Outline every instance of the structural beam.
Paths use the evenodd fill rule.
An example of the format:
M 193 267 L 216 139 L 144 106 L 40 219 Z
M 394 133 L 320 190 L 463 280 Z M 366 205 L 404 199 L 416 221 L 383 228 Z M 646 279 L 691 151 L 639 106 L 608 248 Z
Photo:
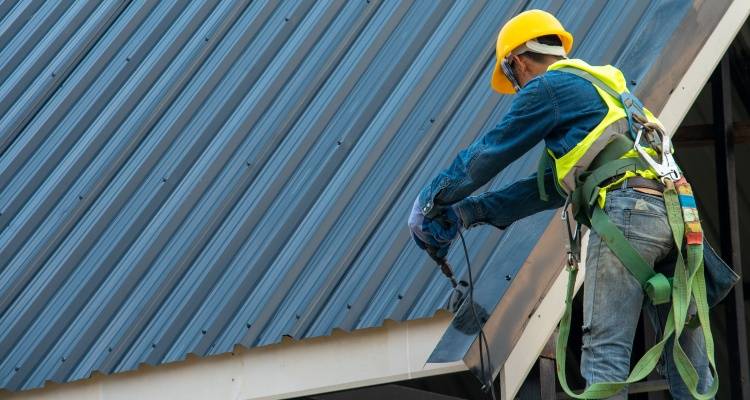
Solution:
M 716 141 L 720 131 L 716 129 L 716 124 L 700 124 L 702 125 L 681 126 L 677 131 L 672 141 L 679 146 L 698 146 L 713 145 Z M 730 126 L 733 133 L 734 144 L 750 143 L 750 121 L 744 121 L 740 122 L 735 122 Z
M 737 37 L 740 40 L 735 40 L 729 50 L 730 58 L 730 64 L 731 76 L 733 81 L 733 85 L 736 89 L 735 93 L 746 109 L 750 110 L 750 41 L 740 39 L 743 35 L 747 35 L 750 29 L 745 27 L 740 30 Z
M 693 60 L 677 84 L 669 87 L 669 96 L 665 105 L 658 113 L 658 117 L 668 132 L 675 132 L 681 123 L 710 77 L 712 72 L 725 52 L 729 49 L 732 42 L 750 14 L 750 3 L 746 0 L 733 0 L 731 4 L 718 23 L 714 25 L 712 33 L 696 56 L 692 57 L 682 53 L 677 59 L 687 58 Z M 644 103 L 651 106 L 653 111 L 659 110 L 654 105 L 662 104 L 656 99 L 643 98 Z M 702 2 L 702 8 L 710 8 L 714 4 L 710 2 Z M 692 36 L 692 32 L 688 29 L 683 32 L 683 35 Z M 652 82 L 642 81 L 638 85 L 648 85 Z M 659 90 L 655 90 L 655 96 L 659 96 Z
M 393 384 L 376 386 L 335 393 L 312 396 L 311 399 L 316 400 L 348 400 L 352 399 L 365 400 L 397 399 L 406 400 L 466 400 L 463 398 L 456 397 L 414 388 Z
M 729 57 L 726 53 L 712 76 L 712 90 L 713 110 L 716 139 L 715 145 L 721 246 L 722 257 L 732 265 L 735 272 L 742 277 L 742 264 L 740 248 L 739 217 L 735 163 L 734 142 L 732 127 L 731 81 Z M 727 342 L 729 356 L 732 398 L 741 399 L 750 399 L 750 383 L 744 295 L 744 286 L 741 282 L 733 290 L 727 298 Z

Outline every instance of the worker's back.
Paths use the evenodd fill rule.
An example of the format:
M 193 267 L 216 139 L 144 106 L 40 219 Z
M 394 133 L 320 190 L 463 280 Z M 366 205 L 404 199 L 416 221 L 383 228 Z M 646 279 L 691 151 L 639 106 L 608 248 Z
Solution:
M 536 107 L 541 107 L 547 110 L 543 115 L 544 119 L 539 121 L 542 124 L 549 124 L 551 130 L 545 138 L 546 145 L 558 158 L 569 151 L 600 123 L 607 113 L 607 107 L 592 84 L 580 77 L 567 73 L 553 70 L 547 72 L 532 80 L 521 90 L 516 98 L 524 102 L 534 103 Z M 520 136 L 525 132 L 518 132 Z

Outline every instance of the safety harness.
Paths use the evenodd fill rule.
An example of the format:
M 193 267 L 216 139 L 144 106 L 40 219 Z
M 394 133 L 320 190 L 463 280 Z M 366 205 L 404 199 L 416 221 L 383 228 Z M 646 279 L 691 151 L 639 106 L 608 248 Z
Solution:
M 718 378 L 715 365 L 713 339 L 710 327 L 706 283 L 704 275 L 702 230 L 692 190 L 673 159 L 670 139 L 658 123 L 649 120 L 650 115 L 638 99 L 626 89 L 619 91 L 585 70 L 571 66 L 563 66 L 555 69 L 582 77 L 613 99 L 605 99 L 609 105 L 614 99 L 625 112 L 629 137 L 625 134 L 612 135 L 605 146 L 594 155 L 590 164 L 574 177 L 575 185 L 571 192 L 560 186 L 554 159 L 546 148 L 540 159 L 538 179 L 540 197 L 547 199 L 543 180 L 544 172 L 550 165 L 555 173 L 556 186 L 566 200 L 562 215 L 568 231 L 567 266 L 569 273 L 565 311 L 560 324 L 556 350 L 557 373 L 561 386 L 569 396 L 579 399 L 600 399 L 613 396 L 629 384 L 644 379 L 655 367 L 669 338 L 674 336 L 672 352 L 676 367 L 692 396 L 698 399 L 713 398 L 718 388 Z M 574 288 L 580 260 L 581 240 L 580 236 L 581 224 L 594 230 L 641 285 L 653 305 L 672 303 L 661 340 L 644 354 L 625 381 L 593 383 L 578 395 L 568 387 L 565 371 L 567 341 L 569 336 Z M 645 170 L 652 171 L 665 186 L 663 197 L 677 252 L 677 258 L 673 277 L 669 278 L 655 271 L 630 244 L 622 232 L 609 218 L 602 208 L 607 189 Z M 705 347 L 713 378 L 712 385 L 705 394 L 698 393 L 699 376 L 680 343 L 679 339 L 686 325 L 691 298 L 695 300 L 697 319 L 705 338 Z M 568 216 L 567 205 L 572 205 L 573 215 L 577 223 L 574 229 Z M 644 139 L 648 142 L 648 146 L 641 145 Z M 653 157 L 661 157 L 658 163 Z M 628 157 L 624 154 L 638 155 Z

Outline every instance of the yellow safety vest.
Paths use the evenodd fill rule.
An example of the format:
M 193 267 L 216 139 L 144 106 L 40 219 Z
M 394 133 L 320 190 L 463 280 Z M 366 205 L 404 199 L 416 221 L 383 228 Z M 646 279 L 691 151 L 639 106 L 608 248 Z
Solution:
M 566 194 L 570 194 L 576 189 L 577 179 L 586 170 L 599 153 L 617 135 L 624 135 L 629 138 L 627 118 L 620 101 L 595 85 L 594 86 L 607 107 L 608 112 L 599 124 L 568 152 L 558 158 L 547 148 L 547 152 L 554 161 L 553 167 L 558 187 Z M 565 59 L 554 63 L 548 67 L 548 72 L 566 67 L 571 67 L 585 71 L 597 78 L 618 92 L 628 91 L 622 71 L 610 65 L 602 66 L 592 66 L 579 59 Z M 638 175 L 648 179 L 658 179 L 656 174 L 651 168 L 625 172 L 623 176 L 599 190 L 598 205 L 603 208 L 607 190 L 628 178 Z M 632 149 L 622 155 L 621 158 L 639 158 L 638 152 Z M 650 111 L 644 108 L 644 113 L 649 120 L 660 124 Z M 647 149 L 652 155 L 656 155 L 655 150 Z

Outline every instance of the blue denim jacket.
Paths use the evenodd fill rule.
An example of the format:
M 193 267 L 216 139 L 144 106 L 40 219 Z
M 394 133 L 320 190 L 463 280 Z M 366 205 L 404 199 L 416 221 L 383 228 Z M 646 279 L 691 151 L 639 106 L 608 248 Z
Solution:
M 554 178 L 551 170 L 546 170 L 544 179 L 550 199 L 546 202 L 539 199 L 536 174 L 500 189 L 469 197 L 471 193 L 483 185 L 541 141 L 558 157 L 568 152 L 602 121 L 607 112 L 607 107 L 592 84 L 580 77 L 560 71 L 548 71 L 530 81 L 516 94 L 509 111 L 495 127 L 459 153 L 448 168 L 442 171 L 420 192 L 419 199 L 424 215 L 432 218 L 440 214 L 442 208 L 452 205 L 462 218 L 465 227 L 477 224 L 487 223 L 503 228 L 517 220 L 540 211 L 563 206 L 564 200 L 554 187 Z

